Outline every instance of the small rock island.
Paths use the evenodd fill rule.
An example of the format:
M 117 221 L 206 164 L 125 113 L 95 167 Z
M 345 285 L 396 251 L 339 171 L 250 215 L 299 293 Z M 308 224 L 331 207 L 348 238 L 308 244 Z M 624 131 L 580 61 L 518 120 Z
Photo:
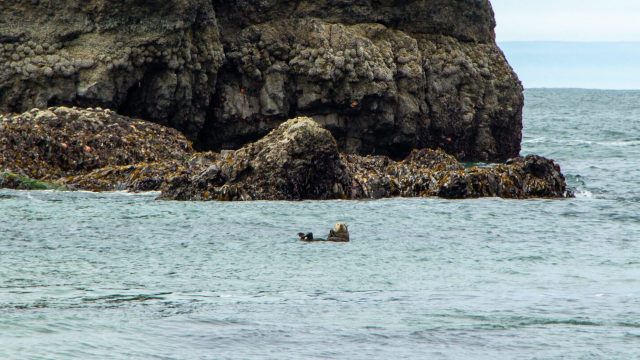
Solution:
M 108 191 L 160 191 L 164 200 L 223 200 L 378 199 L 388 197 L 439 197 L 455 199 L 483 197 L 523 198 L 560 198 L 572 195 L 556 162 L 535 155 L 521 157 L 523 88 L 495 42 L 495 21 L 489 0 L 421 0 L 401 3 L 350 1 L 169 0 L 162 2 L 69 1 L 7 1 L 0 3 L 0 187 Z M 467 167 L 461 163 L 482 162 L 492 165 Z

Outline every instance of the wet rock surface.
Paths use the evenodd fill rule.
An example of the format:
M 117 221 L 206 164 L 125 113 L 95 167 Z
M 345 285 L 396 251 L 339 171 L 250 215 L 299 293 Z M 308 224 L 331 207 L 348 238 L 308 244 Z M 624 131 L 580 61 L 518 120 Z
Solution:
M 365 157 L 350 155 L 343 157 L 354 179 L 351 197 L 356 198 L 418 197 L 438 197 L 454 199 L 489 197 L 497 197 L 518 199 L 533 198 L 560 198 L 572 196 L 558 165 L 552 160 L 533 155 L 511 159 L 505 164 L 499 164 L 486 167 L 475 166 L 467 168 L 442 151 L 426 149 L 413 151 L 406 160 L 396 162 L 386 157 Z
M 196 153 L 183 160 L 172 160 L 150 163 L 139 163 L 131 165 L 117 166 L 106 166 L 81 175 L 71 176 L 57 180 L 56 183 L 64 186 L 70 190 L 83 190 L 96 192 L 115 191 L 141 192 L 160 191 L 173 177 L 181 175 L 200 173 L 210 166 L 218 159 L 219 155 L 215 153 Z
M 522 124 L 522 87 L 495 42 L 493 14 L 488 0 L 423 0 L 403 2 L 339 1 L 180 0 L 115 2 L 103 0 L 77 1 L 28 1 L 8 0 L 0 2 L 0 112 L 21 112 L 58 105 L 109 108 L 123 115 L 142 118 L 180 130 L 202 150 L 236 149 L 261 138 L 288 119 L 298 116 L 311 116 L 333 134 L 340 152 L 378 154 L 401 160 L 415 148 L 441 148 L 461 160 L 501 161 L 519 155 Z

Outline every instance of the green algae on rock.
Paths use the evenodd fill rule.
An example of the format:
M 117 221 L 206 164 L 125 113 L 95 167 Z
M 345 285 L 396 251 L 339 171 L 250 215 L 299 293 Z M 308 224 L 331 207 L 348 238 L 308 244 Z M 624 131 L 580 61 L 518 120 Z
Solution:
M 19 190 L 66 190 L 68 189 L 64 186 L 53 183 L 50 183 L 34 179 L 21 175 L 5 171 L 0 171 L 0 188 L 5 188 Z

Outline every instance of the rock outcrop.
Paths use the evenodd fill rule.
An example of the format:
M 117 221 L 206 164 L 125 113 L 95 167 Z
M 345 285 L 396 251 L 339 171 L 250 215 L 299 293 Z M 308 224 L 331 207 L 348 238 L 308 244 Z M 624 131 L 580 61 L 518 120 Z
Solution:
M 523 198 L 560 198 L 571 196 L 559 167 L 551 160 L 536 156 L 510 159 L 506 164 L 483 167 L 466 168 L 453 157 L 440 150 L 415 150 L 403 161 L 395 161 L 386 156 L 366 156 L 339 154 L 335 141 L 329 133 L 309 118 L 298 118 L 286 122 L 262 139 L 239 150 L 227 153 L 200 174 L 191 171 L 187 174 L 173 177 L 162 191 L 161 198 L 176 200 L 293 200 L 316 199 L 375 199 L 391 197 L 440 197 L 456 199 L 486 197 Z
M 218 28 L 212 3 L 208 0 L 143 0 L 123 1 L 95 0 L 41 1 L 3 0 L 0 4 L 0 112 L 22 112 L 31 109 L 62 105 L 109 108 L 121 114 L 148 119 L 177 129 L 192 137 L 196 136 L 204 124 L 216 77 L 224 57 L 218 34 Z
M 68 176 L 80 175 L 105 166 L 127 165 L 145 162 L 162 162 L 185 159 L 193 150 L 188 140 L 176 130 L 145 121 L 133 119 L 118 115 L 111 110 L 93 109 L 81 109 L 62 107 L 53 107 L 45 110 L 32 110 L 19 115 L 0 116 L 0 170 L 6 170 L 36 179 L 49 181 Z
M 347 155 L 344 160 L 354 181 L 350 198 L 363 199 L 374 199 L 394 197 L 439 197 L 453 199 L 496 197 L 516 199 L 537 198 L 555 198 L 572 197 L 571 193 L 567 188 L 565 179 L 555 161 L 532 155 L 510 159 L 507 163 L 483 167 L 477 166 L 466 168 L 451 156 L 439 150 L 414 150 L 405 160 L 397 162 L 384 156 L 366 157 Z
M 140 163 L 129 165 L 110 165 L 74 176 L 70 176 L 57 180 L 56 184 L 61 185 L 70 190 L 83 190 L 95 192 L 122 191 L 137 192 L 160 191 L 174 177 L 189 174 L 199 174 L 213 164 L 220 156 L 216 153 L 194 153 L 183 159 L 172 159 L 147 163 Z
M 255 0 L 138 0 L 118 2 L 104 0 L 34 1 L 7 0 L 0 2 L 0 112 L 22 112 L 57 105 L 110 108 L 120 114 L 146 119 L 181 130 L 203 150 L 237 149 L 266 135 L 285 120 L 298 116 L 311 116 L 334 135 L 339 151 L 363 154 L 383 154 L 399 160 L 416 148 L 440 148 L 462 160 L 499 161 L 519 155 L 523 98 L 521 85 L 495 43 L 493 14 L 488 0 L 426 0 L 404 1 L 326 0 L 313 1 Z
M 312 119 L 303 117 L 286 121 L 263 138 L 234 151 L 197 153 L 193 151 L 188 140 L 176 130 L 152 123 L 120 116 L 109 110 L 54 107 L 43 110 L 33 110 L 20 115 L 0 116 L 0 187 L 41 189 L 43 185 L 73 190 L 108 191 L 120 190 L 135 191 L 162 191 L 161 198 L 175 200 L 215 200 L 228 201 L 249 200 L 376 199 L 390 197 L 432 197 L 457 198 L 492 197 L 517 198 L 558 198 L 570 196 L 560 169 L 553 161 L 536 156 L 511 159 L 504 164 L 467 168 L 443 151 L 430 149 L 414 150 L 403 161 L 396 161 L 387 156 L 364 156 L 340 153 L 335 137 Z
M 213 112 L 200 139 L 200 145 L 209 148 L 236 148 L 265 134 L 284 120 L 296 115 L 312 116 L 333 133 L 342 151 L 363 154 L 384 154 L 401 159 L 415 148 L 441 148 L 461 159 L 486 160 L 502 160 L 519 155 L 521 134 L 522 87 L 494 41 L 494 20 L 489 2 L 485 0 L 431 0 L 383 3 L 366 1 L 266 1 L 236 0 L 216 2 L 227 60 L 220 75 L 213 103 Z
M 220 160 L 201 173 L 184 175 L 173 178 L 163 192 L 162 198 L 177 200 L 288 200 L 347 198 L 350 179 L 341 161 L 336 142 L 329 132 L 321 127 L 310 118 L 297 118 L 284 123 L 265 137 L 238 150 L 221 155 Z

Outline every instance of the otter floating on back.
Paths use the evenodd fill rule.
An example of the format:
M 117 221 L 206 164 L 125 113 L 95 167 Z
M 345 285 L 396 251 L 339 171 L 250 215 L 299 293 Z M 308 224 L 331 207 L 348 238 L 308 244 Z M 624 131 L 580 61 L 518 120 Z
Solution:
M 330 229 L 329 236 L 325 239 L 319 238 L 315 238 L 311 232 L 306 234 L 302 233 L 297 233 L 301 241 L 311 242 L 314 241 L 319 241 L 342 242 L 348 242 L 350 241 L 348 229 L 347 225 L 343 223 L 337 223 L 331 231 Z

